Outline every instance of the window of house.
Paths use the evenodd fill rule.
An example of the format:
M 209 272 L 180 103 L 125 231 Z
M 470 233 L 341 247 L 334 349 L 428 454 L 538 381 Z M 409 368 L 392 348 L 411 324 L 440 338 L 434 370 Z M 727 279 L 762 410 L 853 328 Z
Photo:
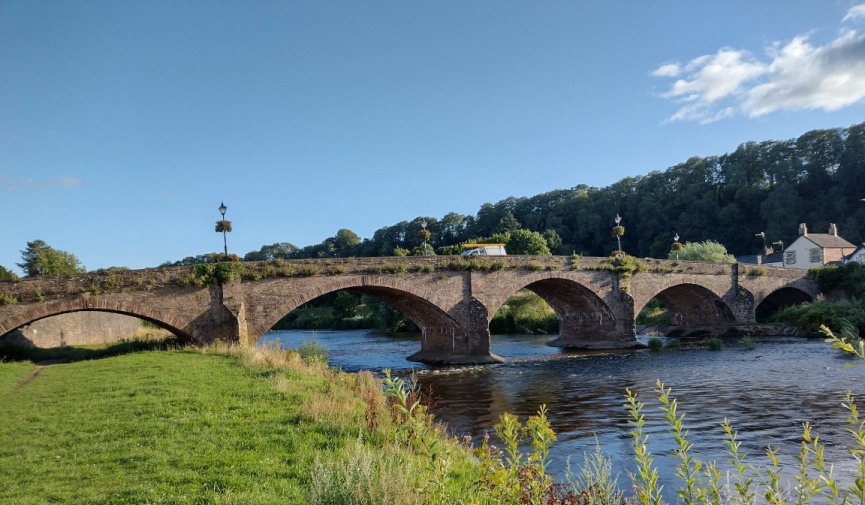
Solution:
M 789 265 L 797 263 L 796 262 L 796 252 L 794 251 L 787 251 L 785 254 L 785 263 Z
M 818 248 L 809 249 L 809 261 L 812 263 L 823 263 L 823 253 L 822 249 Z

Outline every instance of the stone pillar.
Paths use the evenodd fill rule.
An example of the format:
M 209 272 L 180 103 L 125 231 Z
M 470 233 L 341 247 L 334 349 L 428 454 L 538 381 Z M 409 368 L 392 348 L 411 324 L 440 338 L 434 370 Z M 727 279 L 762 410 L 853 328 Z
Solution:
M 451 313 L 459 326 L 438 328 L 428 327 L 422 328 L 422 349 L 406 359 L 429 364 L 481 364 L 503 362 L 502 358 L 491 353 L 490 344 L 489 322 L 486 307 L 474 297 L 470 297 L 458 305 Z
M 607 310 L 598 309 L 588 312 L 573 312 L 560 314 L 560 330 L 559 337 L 551 341 L 547 345 L 569 349 L 621 349 L 643 347 L 636 339 L 636 331 L 634 307 L 634 300 L 628 293 L 618 289 L 618 281 L 616 303 Z
M 207 310 L 192 321 L 189 326 L 189 334 L 197 341 L 204 344 L 219 340 L 228 342 L 247 343 L 248 336 L 243 299 L 243 291 L 239 280 L 225 285 L 211 285 L 208 289 L 210 300 Z

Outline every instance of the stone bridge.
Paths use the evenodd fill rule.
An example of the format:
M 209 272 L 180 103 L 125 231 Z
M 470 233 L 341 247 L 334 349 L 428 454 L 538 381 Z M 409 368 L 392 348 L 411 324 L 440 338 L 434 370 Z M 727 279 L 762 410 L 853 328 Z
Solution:
M 243 263 L 242 274 L 217 279 L 205 266 L 175 267 L 94 273 L 64 277 L 29 278 L 0 283 L 0 337 L 33 321 L 59 314 L 78 311 L 108 311 L 137 317 L 164 327 L 184 339 L 199 343 L 224 340 L 253 344 L 281 318 L 304 303 L 331 292 L 343 290 L 374 296 L 400 310 L 422 330 L 421 349 L 408 359 L 429 363 L 485 363 L 501 360 L 490 352 L 489 322 L 511 295 L 524 288 L 535 292 L 550 304 L 560 318 L 560 332 L 551 345 L 577 349 L 611 349 L 637 347 L 634 318 L 649 300 L 656 296 L 668 310 L 671 324 L 682 326 L 721 326 L 754 323 L 757 310 L 768 310 L 812 299 L 819 291 L 806 270 L 650 259 L 642 260 L 641 272 L 632 273 L 617 269 L 605 258 L 510 256 L 496 258 L 422 257 L 359 258 L 254 262 Z

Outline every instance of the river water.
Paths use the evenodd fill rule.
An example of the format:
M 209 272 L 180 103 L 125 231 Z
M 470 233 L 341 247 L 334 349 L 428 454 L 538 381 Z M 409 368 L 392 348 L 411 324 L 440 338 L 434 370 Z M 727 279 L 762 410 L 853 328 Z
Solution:
M 480 438 L 496 424 L 501 414 L 508 411 L 523 420 L 544 404 L 558 439 L 551 452 L 551 471 L 564 476 L 569 458 L 575 473 L 585 453 L 593 452 L 597 443 L 610 459 L 621 488 L 628 489 L 631 483 L 625 472 L 635 471 L 628 412 L 624 408 L 626 388 L 636 392 L 644 407 L 649 444 L 668 501 L 675 502 L 675 490 L 682 484 L 675 476 L 675 443 L 658 408 L 655 382 L 661 380 L 678 400 L 695 454 L 703 461 L 716 460 L 723 471 L 728 470 L 725 436 L 720 424 L 726 417 L 733 426 L 750 465 L 765 467 L 769 460 L 764 456 L 767 444 L 779 449 L 784 463 L 793 471 L 791 458 L 799 453 L 803 423 L 810 422 L 826 447 L 826 460 L 835 464 L 835 476 L 844 482 L 851 483 L 857 465 L 846 449 L 853 439 L 845 432 L 847 411 L 842 405 L 846 390 L 861 398 L 865 392 L 865 365 L 844 367 L 853 361 L 819 339 L 772 337 L 756 339 L 756 350 L 747 350 L 736 341 L 726 341 L 723 350 L 693 349 L 666 349 L 658 353 L 646 350 L 622 352 L 563 352 L 545 345 L 553 336 L 493 336 L 492 351 L 508 361 L 494 365 L 432 368 L 406 361 L 405 357 L 421 349 L 419 336 L 392 337 L 361 329 L 357 331 L 317 331 L 314 338 L 328 350 L 331 364 L 347 371 L 393 369 L 406 376 L 413 371 L 421 386 L 431 388 L 434 401 L 432 411 L 456 434 Z M 308 331 L 269 332 L 263 340 L 278 339 L 284 347 L 297 347 L 313 335 Z

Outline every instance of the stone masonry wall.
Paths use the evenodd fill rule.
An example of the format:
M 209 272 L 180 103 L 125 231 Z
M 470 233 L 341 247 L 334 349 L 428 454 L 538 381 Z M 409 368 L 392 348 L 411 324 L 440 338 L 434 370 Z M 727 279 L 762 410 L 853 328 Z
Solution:
M 83 311 L 57 315 L 39 320 L 13 331 L 0 340 L 0 346 L 7 345 L 18 345 L 28 347 L 50 348 L 68 345 L 82 345 L 112 342 L 132 337 L 139 327 L 138 318 L 113 313 L 93 311 Z

